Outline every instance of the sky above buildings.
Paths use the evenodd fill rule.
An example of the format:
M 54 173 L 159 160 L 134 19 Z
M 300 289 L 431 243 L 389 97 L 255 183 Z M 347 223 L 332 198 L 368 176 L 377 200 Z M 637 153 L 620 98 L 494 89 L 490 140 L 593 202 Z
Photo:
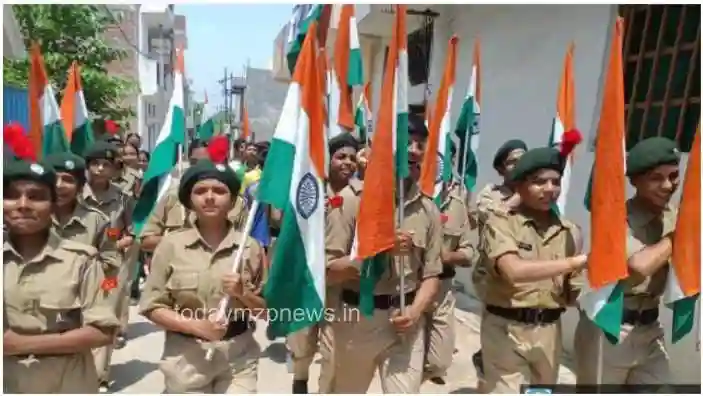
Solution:
M 293 4 L 271 4 L 267 5 L 241 4 L 176 4 L 175 13 L 185 15 L 188 43 L 185 61 L 186 73 L 192 81 L 196 100 L 202 100 L 207 89 L 210 109 L 223 103 L 222 87 L 217 81 L 223 78 L 224 66 L 240 75 L 248 61 L 252 67 L 268 68 L 272 62 L 275 38 L 283 26 L 291 17 Z

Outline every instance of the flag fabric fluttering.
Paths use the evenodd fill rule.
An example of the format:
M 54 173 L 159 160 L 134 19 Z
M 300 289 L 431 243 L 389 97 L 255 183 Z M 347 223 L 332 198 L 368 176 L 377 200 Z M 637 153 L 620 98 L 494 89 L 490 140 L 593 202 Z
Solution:
M 696 303 L 700 295 L 701 277 L 701 252 L 700 248 L 701 228 L 700 218 L 701 212 L 701 176 L 700 171 L 701 151 L 700 130 L 699 126 L 690 151 L 678 214 L 673 242 L 672 256 L 666 285 L 663 295 L 663 302 L 673 310 L 672 331 L 672 343 L 678 342 L 693 329 L 696 312 Z
M 66 88 L 61 103 L 61 113 L 64 129 L 70 144 L 71 151 L 77 155 L 83 156 L 86 149 L 92 145 L 95 140 L 90 119 L 83 92 L 79 65 L 74 60 L 69 71 Z
M 242 127 L 241 134 L 240 138 L 246 140 L 244 141 L 249 141 L 251 138 L 251 128 L 246 103 L 242 103 Z
M 331 5 L 327 4 L 299 4 L 294 7 L 294 16 L 289 24 L 288 49 L 286 56 L 289 70 L 292 76 L 295 69 L 298 57 L 301 51 L 304 40 L 305 40 L 309 25 L 314 22 L 318 24 L 320 32 L 317 35 L 326 35 L 326 30 L 328 26 L 331 13 Z M 325 44 L 321 37 L 318 36 L 321 45 Z
M 625 135 L 624 114 L 624 88 L 623 84 L 622 43 L 623 21 L 619 17 L 613 29 L 602 103 L 597 133 L 592 179 L 591 236 L 591 250 L 588 263 L 587 280 L 579 300 L 580 306 L 588 317 L 592 321 L 601 329 L 608 340 L 615 345 L 619 339 L 623 308 L 623 289 L 621 280 L 626 279 L 628 275 L 626 245 L 627 227 L 625 164 L 625 157 L 622 147 Z
M 373 314 L 374 304 L 373 294 L 376 284 L 388 266 L 391 259 L 387 252 L 394 246 L 396 223 L 396 190 L 398 182 L 408 176 L 408 117 L 407 84 L 408 78 L 406 21 L 407 5 L 395 5 L 396 12 L 387 62 L 382 87 L 380 103 L 373 140 L 373 153 L 368 162 L 357 222 L 353 253 L 354 259 L 362 260 L 360 279 L 360 309 L 363 315 L 369 316 Z
M 145 224 L 157 204 L 167 193 L 171 183 L 172 175 L 178 161 L 178 147 L 185 143 L 186 132 L 183 89 L 184 77 L 184 55 L 182 49 L 178 49 L 174 79 L 174 90 L 170 100 L 164 124 L 159 134 L 152 151 L 150 160 L 143 178 L 141 193 L 134 210 L 133 215 L 134 235 L 140 235 Z
M 205 90 L 204 97 L 204 101 L 201 114 L 201 123 L 198 129 L 197 134 L 199 140 L 208 141 L 215 136 L 215 121 L 213 117 L 215 115 L 210 113 L 208 105 L 208 96 Z
M 324 317 L 325 299 L 325 277 L 326 265 L 324 232 L 325 226 L 324 194 L 325 190 L 327 140 L 325 134 L 323 92 L 317 55 L 317 23 L 311 22 L 309 27 L 271 144 L 261 180 L 258 186 L 258 198 L 261 203 L 268 204 L 283 211 L 283 221 L 264 291 L 268 309 L 280 312 L 304 311 L 305 316 L 293 318 L 280 315 L 276 318 L 270 318 L 270 329 L 273 335 L 283 336 L 318 323 Z
M 425 195 L 432 197 L 437 205 L 441 204 L 441 193 L 444 186 L 452 180 L 452 165 L 450 138 L 449 136 L 451 123 L 451 107 L 456 71 L 456 61 L 458 41 L 458 37 L 453 36 L 449 42 L 444 72 L 437 96 L 434 114 L 427 108 L 426 113 L 432 115 L 428 118 L 429 128 L 429 135 L 422 164 L 420 182 L 420 188 Z
M 457 160 L 457 173 L 463 176 L 464 180 L 462 182 L 467 191 L 474 191 L 478 173 L 478 151 L 480 135 L 481 93 L 481 73 L 480 50 L 480 41 L 476 39 L 473 52 L 473 61 L 468 89 L 462 105 L 461 111 L 455 129 L 455 134 L 459 143 L 459 148 Z
M 70 152 L 70 147 L 60 117 L 60 110 L 55 98 L 54 92 L 47 75 L 42 54 L 38 43 L 33 43 L 30 52 L 30 66 L 28 88 L 28 93 L 30 113 L 30 128 L 29 135 L 36 152 L 42 157 L 55 153 Z
M 562 142 L 565 133 L 575 129 L 576 125 L 575 108 L 575 90 L 573 66 L 574 45 L 572 42 L 568 47 L 564 62 L 564 67 L 558 89 L 556 108 L 556 115 L 553 120 L 551 133 L 549 139 L 549 145 L 553 147 L 558 147 Z M 573 157 L 573 153 L 567 158 L 561 182 L 561 193 L 554 207 L 560 215 L 565 213 L 565 208 L 568 195 Z
M 373 132 L 373 117 L 371 109 L 372 107 L 371 95 L 372 95 L 370 82 L 367 82 L 364 87 L 357 104 L 355 115 L 355 124 L 359 141 L 363 144 L 368 144 L 369 141 Z
M 333 57 L 333 67 L 330 71 L 330 94 L 335 96 L 330 101 L 329 115 L 331 120 L 329 127 L 329 139 L 341 133 L 350 133 L 355 127 L 352 97 L 354 87 L 360 87 L 363 83 L 363 67 L 356 21 L 354 14 L 354 4 L 346 4 L 341 6 Z

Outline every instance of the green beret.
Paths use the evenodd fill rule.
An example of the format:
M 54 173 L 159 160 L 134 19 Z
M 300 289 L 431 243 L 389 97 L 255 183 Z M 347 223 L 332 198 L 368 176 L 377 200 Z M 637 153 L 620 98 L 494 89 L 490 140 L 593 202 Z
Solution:
M 209 160 L 204 159 L 199 161 L 194 165 L 189 167 L 183 175 L 180 181 L 178 192 L 178 198 L 182 205 L 189 210 L 191 205 L 190 198 L 191 190 L 198 181 L 209 179 L 214 179 L 219 181 L 226 185 L 233 197 L 238 194 L 241 186 L 241 181 L 233 169 L 226 164 L 216 164 Z
M 56 190 L 56 172 L 51 166 L 41 162 L 30 162 L 19 159 L 12 159 L 4 162 L 3 172 L 4 186 L 6 190 L 11 182 L 19 180 L 31 180 L 45 185 L 49 187 L 52 194 L 52 198 L 55 198 Z
M 99 159 L 115 160 L 118 156 L 119 150 L 114 144 L 104 140 L 98 140 L 91 145 L 85 152 L 85 158 L 88 162 L 92 160 Z
M 493 162 L 493 168 L 496 169 L 502 165 L 505 160 L 510 154 L 512 151 L 520 149 L 526 151 L 527 151 L 527 146 L 524 141 L 518 139 L 514 139 L 506 142 L 498 149 L 494 157 Z
M 343 133 L 333 138 L 328 142 L 330 155 L 334 154 L 336 151 L 341 149 L 345 147 L 350 147 L 357 151 L 359 150 L 359 144 L 357 140 L 351 134 L 347 133 Z
M 519 159 L 509 176 L 511 181 L 521 181 L 531 174 L 542 169 L 551 169 L 562 173 L 564 169 L 566 162 L 557 149 L 550 147 L 541 147 L 526 151 L 524 155 Z
M 680 160 L 680 154 L 675 142 L 667 138 L 661 137 L 650 137 L 639 142 L 630 150 L 627 159 L 626 172 L 628 176 L 632 176 L 646 172 L 660 165 L 669 164 L 673 164 L 678 165 Z
M 86 169 L 86 163 L 84 159 L 74 153 L 68 152 L 52 154 L 45 158 L 45 163 L 53 168 L 58 172 L 66 172 L 79 174 L 83 174 Z

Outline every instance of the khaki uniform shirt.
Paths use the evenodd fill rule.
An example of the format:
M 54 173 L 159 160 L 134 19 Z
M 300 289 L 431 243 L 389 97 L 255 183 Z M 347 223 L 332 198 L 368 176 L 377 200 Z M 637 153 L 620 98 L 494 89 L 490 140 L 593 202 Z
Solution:
M 443 240 L 442 228 L 439 211 L 435 203 L 429 198 L 422 194 L 418 186 L 414 184 L 406 196 L 404 204 L 404 217 L 401 230 L 408 232 L 412 230 L 414 247 L 410 255 L 403 258 L 395 257 L 378 282 L 374 290 L 374 295 L 397 295 L 417 290 L 424 279 L 439 276 L 442 272 L 441 252 Z M 359 281 L 346 283 L 343 288 L 359 292 Z M 400 271 L 405 274 L 405 291 L 400 291 Z
M 443 249 L 448 252 L 461 252 L 466 258 L 466 266 L 470 266 L 477 256 L 477 254 L 471 242 L 472 237 L 472 233 L 475 228 L 470 217 L 464 200 L 457 188 L 452 188 L 443 200 L 440 208 L 442 215 L 441 217 L 444 236 L 443 241 Z
M 164 198 L 158 203 L 144 227 L 142 231 L 141 237 L 152 236 L 163 236 L 176 230 L 183 228 L 192 228 L 196 218 L 195 213 L 188 210 L 181 204 L 178 198 L 178 192 L 177 188 L 171 188 Z M 237 200 L 234 207 L 228 214 L 228 218 L 234 225 L 235 229 L 240 230 L 245 226 L 247 214 L 244 201 L 241 197 L 237 196 Z
M 62 238 L 94 247 L 98 250 L 98 257 L 106 274 L 112 273 L 112 269 L 119 267 L 119 254 L 116 247 L 116 240 L 108 235 L 108 230 L 110 226 L 109 218 L 102 213 L 94 209 L 88 207 L 78 202 L 72 216 L 63 224 L 59 224 L 58 220 L 55 216 L 52 218 L 54 231 Z
M 340 191 L 338 195 L 343 198 L 342 206 L 337 208 L 328 208 L 326 215 L 325 228 L 325 236 L 326 258 L 328 262 L 332 260 L 350 255 L 355 234 L 356 220 L 359 208 L 360 198 L 363 188 L 363 182 L 355 179 L 350 181 L 350 184 Z M 336 196 L 328 184 L 327 191 L 327 199 Z
M 496 260 L 507 253 L 514 253 L 524 260 L 548 260 L 561 259 L 576 255 L 580 231 L 576 225 L 565 219 L 553 216 L 549 224 L 538 225 L 533 219 L 519 212 L 515 212 L 508 216 L 490 215 L 480 238 L 481 265 L 487 269 L 484 302 L 489 305 L 510 308 L 560 308 L 572 303 L 571 297 L 575 292 L 564 289 L 570 287 L 564 276 L 560 276 L 535 282 L 529 282 L 512 284 L 503 277 L 496 266 Z
M 477 197 L 476 204 L 479 224 L 485 223 L 490 214 L 496 214 L 507 215 L 510 209 L 504 204 L 514 193 L 504 185 L 489 184 L 480 191 Z
M 6 325 L 15 332 L 22 334 L 35 334 L 58 333 L 79 328 L 86 325 L 94 325 L 101 328 L 111 328 L 119 325 L 119 321 L 105 298 L 107 293 L 101 287 L 104 278 L 99 264 L 96 259 L 97 253 L 95 248 L 84 244 L 62 239 L 52 232 L 46 245 L 39 255 L 27 262 L 16 251 L 8 242 L 4 243 L 3 253 L 4 269 L 4 305 Z
M 135 188 L 137 184 L 141 178 L 141 176 L 137 170 L 127 167 L 125 167 L 122 172 L 113 182 L 123 193 L 130 196 L 134 196 Z
M 123 234 L 128 231 L 131 226 L 131 217 L 134 207 L 135 202 L 131 197 L 125 194 L 116 186 L 110 185 L 106 191 L 98 195 L 91 188 L 89 184 L 86 184 L 83 190 L 81 203 L 106 215 L 109 219 L 111 228 L 116 228 Z
M 164 237 L 157 247 L 152 258 L 151 271 L 143 290 L 139 308 L 141 313 L 145 314 L 157 308 L 166 308 L 181 312 L 185 315 L 184 309 L 190 310 L 189 314 L 197 314 L 206 319 L 208 313 L 215 313 L 220 301 L 225 295 L 222 285 L 222 276 L 233 271 L 232 266 L 234 257 L 241 239 L 241 233 L 230 226 L 230 232 L 216 249 L 209 247 L 202 238 L 197 228 L 185 228 L 169 234 Z M 240 275 L 246 288 L 259 293 L 265 281 L 262 262 L 264 251 L 253 238 L 248 238 L 243 252 Z M 246 308 L 236 299 L 230 299 L 230 308 Z
M 631 198 L 627 203 L 628 218 L 627 255 L 630 257 L 647 246 L 655 244 L 661 240 L 663 236 L 675 230 L 677 211 L 674 207 L 667 207 L 662 216 L 657 216 L 635 204 Z M 646 277 L 633 273 L 625 280 L 624 301 L 625 308 L 631 310 L 642 310 L 658 308 L 666 283 L 670 263 L 662 267 L 650 277 Z

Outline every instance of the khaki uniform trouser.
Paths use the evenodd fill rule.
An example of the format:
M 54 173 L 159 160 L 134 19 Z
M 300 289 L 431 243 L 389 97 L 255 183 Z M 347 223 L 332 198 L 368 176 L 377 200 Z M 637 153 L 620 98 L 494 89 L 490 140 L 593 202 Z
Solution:
M 516 394 L 520 393 L 520 386 L 532 384 L 556 384 L 558 379 L 559 361 L 562 351 L 561 328 L 561 320 L 548 324 L 532 325 L 509 320 L 484 311 L 481 324 L 481 344 L 483 353 L 484 375 L 484 383 L 482 391 L 488 393 L 507 393 Z
M 628 324 L 622 324 L 620 334 L 620 341 L 617 345 L 613 345 L 602 336 L 602 332 L 581 311 L 574 338 L 574 348 L 576 360 L 576 366 L 577 384 L 588 385 L 593 385 L 597 384 L 598 375 L 599 343 L 602 343 L 601 372 L 601 384 L 623 384 L 632 385 L 665 384 L 670 383 L 670 375 L 669 358 L 665 348 L 664 332 L 659 322 L 648 325 L 633 326 Z
M 35 360 L 25 357 L 5 356 L 3 360 L 3 378 L 4 382 L 3 393 L 56 394 L 89 394 L 98 392 L 98 382 L 92 355 L 88 350 L 82 353 L 60 356 L 37 356 Z
M 117 270 L 117 289 L 112 291 L 109 298 L 110 303 L 114 310 L 116 315 L 120 321 L 120 326 L 119 331 L 115 333 L 115 337 L 112 343 L 99 348 L 93 349 L 93 356 L 99 381 L 106 383 L 109 379 L 110 365 L 112 356 L 118 333 L 126 333 L 129 321 L 130 296 L 132 275 L 135 271 L 135 266 L 137 255 L 134 253 L 139 251 L 133 247 L 128 251 L 128 255 Z M 105 274 L 111 276 L 115 274 Z
M 318 381 L 318 393 L 327 393 L 331 392 L 335 370 L 333 326 L 327 321 L 323 321 L 313 326 L 303 329 L 289 335 L 285 341 L 292 356 L 294 380 L 309 380 L 309 369 L 314 359 L 315 354 L 319 351 L 321 356 L 320 365 L 320 375 Z M 335 307 L 339 307 L 339 289 L 335 288 L 328 288 L 326 294 L 326 299 L 328 306 Z
M 230 340 L 222 341 L 217 343 L 211 361 L 205 360 L 208 347 L 196 339 L 167 331 L 162 359 L 159 365 L 160 370 L 164 376 L 165 393 L 251 394 L 257 392 L 257 384 L 258 362 L 261 350 L 259 345 L 254 338 L 252 330 L 246 332 Z
M 376 309 L 370 319 L 360 315 L 356 321 L 338 319 L 333 322 L 334 332 L 335 371 L 336 373 L 331 393 L 366 393 L 376 371 L 379 370 L 382 390 L 385 393 L 419 393 L 422 381 L 425 352 L 425 319 L 422 315 L 414 328 L 400 336 L 390 322 L 391 311 Z M 341 314 L 359 309 L 342 303 Z
M 294 379 L 307 381 L 309 377 L 309 369 L 313 361 L 316 352 L 319 350 L 321 356 L 320 369 L 320 375 L 318 381 L 318 393 L 329 393 L 332 385 L 334 373 L 334 360 L 333 349 L 334 345 L 333 328 L 331 324 L 327 322 L 322 322 L 316 325 L 306 328 L 296 332 L 288 336 L 286 342 L 292 356 L 293 371 Z
M 439 292 L 433 305 L 433 311 L 427 313 L 426 332 L 427 341 L 426 344 L 426 351 L 425 372 L 427 378 L 442 377 L 446 375 L 446 371 L 451 365 L 453 358 L 455 343 L 455 319 L 454 310 L 456 302 L 451 289 L 452 285 L 452 278 L 442 280 Z

